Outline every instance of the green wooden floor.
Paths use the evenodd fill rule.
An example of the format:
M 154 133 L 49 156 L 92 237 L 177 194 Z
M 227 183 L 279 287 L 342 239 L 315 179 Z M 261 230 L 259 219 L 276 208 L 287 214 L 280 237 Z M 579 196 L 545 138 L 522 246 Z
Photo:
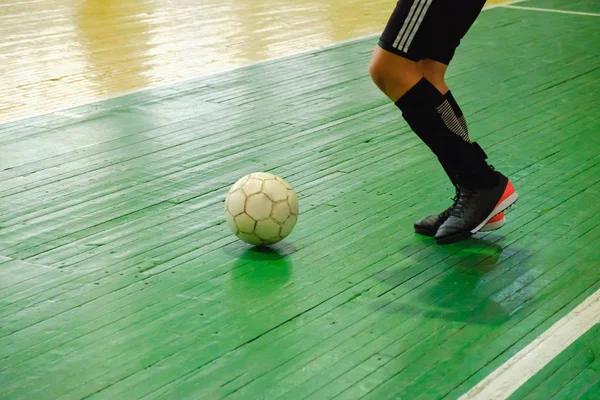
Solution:
M 562 353 L 517 391 L 510 399 L 514 400 L 551 399 L 549 398 L 570 399 L 577 398 L 590 400 L 600 398 L 600 324 L 597 324 L 566 350 Z
M 368 77 L 367 66 L 376 37 L 161 88 L 153 89 L 49 115 L 0 125 L 0 398 L 205 399 L 415 399 L 458 398 L 600 287 L 600 51 L 600 19 L 595 17 L 497 8 L 484 12 L 468 36 L 449 71 L 449 82 L 468 118 L 472 135 L 487 151 L 495 167 L 510 176 L 521 196 L 502 230 L 446 247 L 412 233 L 413 220 L 447 206 L 453 193 L 439 166 Z M 226 191 L 240 176 L 259 170 L 275 172 L 293 185 L 300 197 L 301 219 L 290 237 L 271 251 L 256 251 L 234 239 L 225 224 L 222 208 Z M 513 398 L 599 399 L 598 326 L 587 333 L 518 391 Z M 600 6 L 594 1 L 534 0 L 520 5 L 600 13 Z

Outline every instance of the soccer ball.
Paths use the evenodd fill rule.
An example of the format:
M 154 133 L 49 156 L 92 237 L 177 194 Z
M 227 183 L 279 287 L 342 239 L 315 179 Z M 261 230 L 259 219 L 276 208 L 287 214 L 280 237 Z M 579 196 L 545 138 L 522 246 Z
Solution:
M 237 237 L 248 244 L 257 245 L 268 245 L 277 243 L 289 235 L 297 222 L 299 209 L 297 195 L 289 184 L 281 178 L 272 174 L 260 172 L 248 175 L 237 181 L 231 188 L 226 198 L 225 205 L 225 215 L 228 226 Z

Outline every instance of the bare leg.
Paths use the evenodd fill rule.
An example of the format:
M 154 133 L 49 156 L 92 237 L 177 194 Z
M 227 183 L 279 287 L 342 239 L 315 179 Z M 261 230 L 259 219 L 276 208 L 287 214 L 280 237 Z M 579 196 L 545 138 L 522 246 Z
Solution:
M 424 77 L 424 75 L 418 63 L 407 59 L 387 51 L 379 47 L 375 47 L 370 66 L 370 73 L 374 82 L 385 95 L 395 103 Z
M 432 83 L 442 94 L 446 94 L 449 90 L 449 89 L 444 79 L 448 66 L 440 62 L 428 59 L 424 59 L 417 63 L 424 77 Z

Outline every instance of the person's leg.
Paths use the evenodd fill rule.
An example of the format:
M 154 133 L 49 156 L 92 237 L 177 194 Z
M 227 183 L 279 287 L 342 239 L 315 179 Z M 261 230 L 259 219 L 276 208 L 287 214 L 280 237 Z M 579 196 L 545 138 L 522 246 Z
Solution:
M 463 186 L 476 187 L 489 187 L 495 184 L 496 176 L 485 160 L 485 156 L 478 146 L 471 146 L 469 141 L 465 139 L 466 133 L 457 120 L 444 94 L 447 90 L 443 77 L 446 68 L 454 53 L 454 40 L 443 39 L 450 29 L 450 38 L 454 37 L 455 21 L 448 21 L 448 13 L 454 12 L 455 5 L 448 5 L 447 0 L 399 0 L 373 54 L 370 66 L 370 73 L 374 82 L 400 109 L 404 118 L 412 129 L 435 154 L 446 171 L 455 171 L 451 179 L 458 178 Z M 421 61 L 429 58 L 436 59 L 428 63 Z M 425 73 L 429 74 L 431 81 L 425 77 Z M 431 67 L 423 69 L 423 64 Z M 427 57 L 432 53 L 436 57 Z
M 467 142 L 471 143 L 465 119 L 461 110 L 449 89 L 445 79 L 445 75 L 449 65 L 430 59 L 425 59 L 418 62 L 419 68 L 424 77 L 434 85 L 444 96 L 448 103 L 444 105 L 445 111 L 442 116 L 445 116 L 446 125 L 456 134 L 460 136 Z M 414 228 L 417 233 L 429 236 L 435 236 L 439 228 L 446 220 L 449 216 L 454 204 L 440 213 L 435 215 L 430 215 L 415 221 Z M 481 228 L 481 231 L 489 231 L 498 229 L 504 225 L 506 221 L 504 213 L 500 212 Z M 445 171 L 456 189 L 455 202 L 458 201 L 460 194 L 457 179 L 454 172 L 445 167 Z
M 425 142 L 438 158 L 445 170 L 453 172 L 453 178 L 461 188 L 460 200 L 454 210 L 458 207 L 462 218 L 466 206 L 471 206 L 474 200 L 479 207 L 474 214 L 460 223 L 454 222 L 440 237 L 441 242 L 458 240 L 481 228 L 493 216 L 488 213 L 502 210 L 494 204 L 488 204 L 494 196 L 498 197 L 504 193 L 497 194 L 499 185 L 506 184 L 496 172 L 485 163 L 486 156 L 480 148 L 464 138 L 456 129 L 456 116 L 449 116 L 448 111 L 449 103 L 443 94 L 444 88 L 439 88 L 427 79 L 417 62 L 427 58 L 427 54 L 434 54 L 437 48 L 444 48 L 445 41 L 438 39 L 443 32 L 444 26 L 452 26 L 453 21 L 448 22 L 448 3 L 444 0 L 425 1 L 421 0 L 400 0 L 379 42 L 379 47 L 374 51 L 370 69 L 371 76 L 376 84 L 400 109 L 404 118 L 419 137 Z M 437 56 L 432 58 L 447 65 L 454 52 L 453 48 L 445 52 L 451 56 L 446 60 Z M 482 206 L 480 191 L 485 194 L 487 202 Z M 467 196 L 462 196 L 462 188 L 470 190 Z
M 445 2 L 444 18 L 440 19 L 441 31 L 445 33 L 439 37 L 444 38 L 431 47 L 426 59 L 421 61 L 425 77 L 433 81 L 441 92 L 445 92 L 446 103 L 440 107 L 444 115 L 455 114 L 445 120 L 448 127 L 459 136 L 478 150 L 481 157 L 486 160 L 487 156 L 477 143 L 472 143 L 465 118 L 456 100 L 445 83 L 445 72 L 460 43 L 471 27 L 483 8 L 486 0 L 465 0 L 459 4 L 452 2 Z M 496 229 L 504 224 L 505 220 L 503 211 L 516 201 L 518 196 L 509 180 L 503 174 L 497 173 L 498 181 L 495 187 L 474 186 L 458 188 L 457 192 L 460 196 L 446 221 L 436 230 L 436 241 L 441 244 L 454 242 L 468 236 L 478 231 L 487 231 Z M 481 223 L 472 228 L 475 221 L 487 214 Z
M 449 65 L 430 59 L 425 59 L 418 62 L 419 68 L 424 77 L 434 85 L 444 96 L 448 103 L 446 119 L 452 131 L 460 136 L 466 141 L 471 143 L 466 122 L 463 113 L 451 92 L 445 80 L 445 75 Z M 441 225 L 449 216 L 451 208 L 449 208 L 436 215 L 432 215 L 421 218 L 414 223 L 415 232 L 429 236 L 434 236 Z M 504 225 L 506 221 L 503 211 L 488 221 L 480 231 L 484 232 L 498 229 Z M 446 173 L 456 188 L 455 200 L 460 196 L 458 184 L 452 170 L 445 170 Z
M 490 187 L 495 185 L 496 179 L 494 172 L 485 161 L 485 157 L 479 148 L 471 145 L 470 141 L 465 140 L 465 135 L 456 117 L 451 111 L 449 103 L 442 93 L 426 78 L 416 62 L 378 47 L 374 52 L 370 68 L 371 77 L 375 83 L 400 109 L 404 118 L 412 129 L 433 152 L 438 158 L 446 171 L 456 171 L 457 183 L 470 187 Z

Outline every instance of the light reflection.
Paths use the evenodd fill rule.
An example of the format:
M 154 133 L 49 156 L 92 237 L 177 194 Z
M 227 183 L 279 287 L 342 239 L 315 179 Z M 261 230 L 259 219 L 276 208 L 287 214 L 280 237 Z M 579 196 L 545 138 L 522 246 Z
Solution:
M 13 4 L 4 4 L 0 34 L 0 88 L 4 95 L 0 107 L 0 122 L 71 105 L 87 103 L 104 96 L 177 81 L 245 65 L 270 58 L 280 57 L 381 31 L 395 5 L 395 0 L 358 1 L 320 0 L 231 0 L 227 1 L 207 0 L 200 2 L 196 0 L 61 0 L 50 2 L 12 0 Z
M 86 51 L 86 60 L 88 64 L 85 76 L 96 85 L 96 93 L 107 94 L 112 94 L 126 91 L 138 86 L 146 86 L 152 83 L 146 74 L 152 67 L 150 63 L 152 44 L 150 44 L 153 26 L 151 17 L 154 11 L 152 2 L 145 0 L 129 0 L 125 2 L 118 0 L 85 0 L 78 11 L 77 26 L 81 45 Z

